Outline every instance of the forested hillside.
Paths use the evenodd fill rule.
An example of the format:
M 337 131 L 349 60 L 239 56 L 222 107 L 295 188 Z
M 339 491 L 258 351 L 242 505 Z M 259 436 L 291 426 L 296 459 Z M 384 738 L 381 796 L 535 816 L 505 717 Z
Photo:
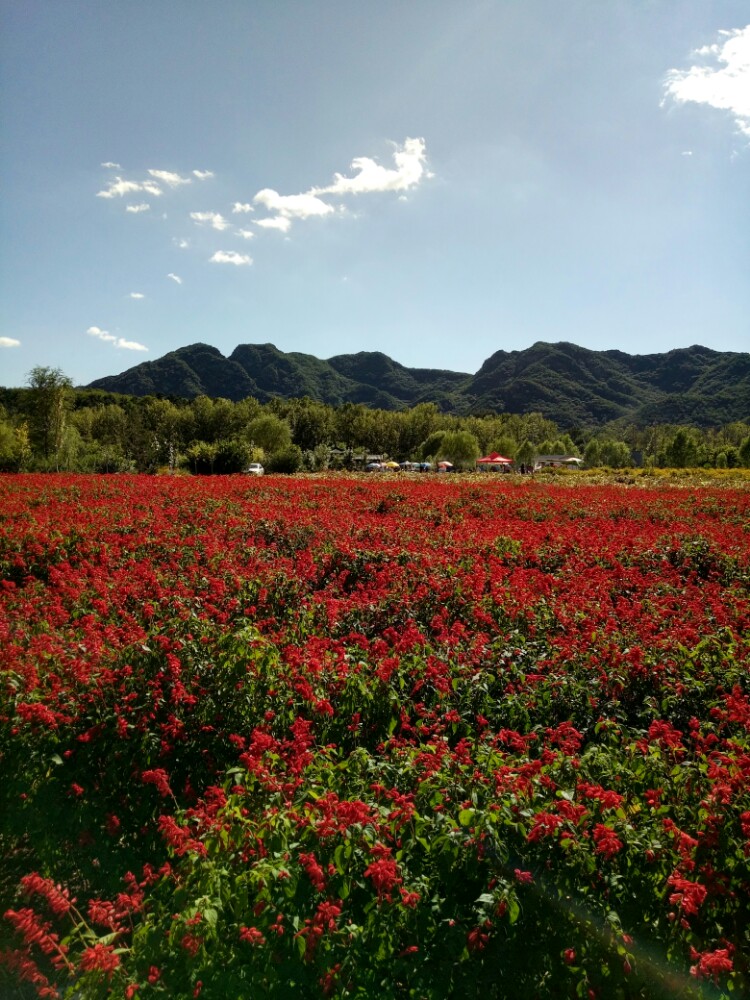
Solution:
M 735 421 L 706 429 L 680 422 L 658 424 L 634 423 L 622 418 L 597 427 L 560 425 L 540 412 L 461 414 L 443 412 L 434 401 L 395 410 L 348 401 L 336 406 L 310 398 L 289 398 L 279 395 L 263 402 L 252 396 L 237 401 L 201 394 L 191 399 L 128 395 L 98 390 L 75 390 L 66 376 L 57 369 L 37 368 L 30 373 L 28 389 L 0 389 L 0 471 L 49 470 L 104 472 L 180 469 L 203 474 L 240 472 L 252 461 L 264 463 L 267 471 L 287 472 L 363 467 L 369 454 L 397 460 L 450 461 L 456 468 L 474 469 L 477 457 L 494 451 L 526 466 L 542 453 L 580 456 L 588 466 L 628 467 L 632 465 L 729 467 L 750 466 L 750 422 Z M 388 360 L 380 356 L 385 378 Z
M 621 418 L 636 423 L 687 423 L 704 428 L 750 418 L 750 354 L 719 352 L 697 346 L 661 354 L 633 356 L 617 351 L 594 351 L 566 343 L 538 343 L 523 351 L 498 351 L 473 375 L 433 369 L 407 369 L 380 352 L 363 352 L 322 360 L 304 353 L 283 353 L 271 344 L 238 346 L 227 359 L 211 345 L 195 344 L 92 383 L 89 387 L 139 396 L 162 395 L 190 398 L 203 395 L 239 401 L 251 396 L 263 403 L 276 398 L 308 398 L 335 406 L 348 402 L 389 410 L 401 410 L 422 403 L 435 403 L 442 412 L 463 415 L 489 412 L 523 414 L 537 412 L 567 430 L 577 427 L 593 428 Z

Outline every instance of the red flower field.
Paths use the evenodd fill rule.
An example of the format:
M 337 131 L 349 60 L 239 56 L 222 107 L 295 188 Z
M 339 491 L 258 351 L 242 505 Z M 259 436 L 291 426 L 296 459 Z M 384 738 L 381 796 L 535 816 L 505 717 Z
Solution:
M 24 997 L 258 997 L 740 997 L 750 990 L 750 490 L 563 485 L 467 477 L 191 478 L 0 476 L 0 893 L 0 987 Z

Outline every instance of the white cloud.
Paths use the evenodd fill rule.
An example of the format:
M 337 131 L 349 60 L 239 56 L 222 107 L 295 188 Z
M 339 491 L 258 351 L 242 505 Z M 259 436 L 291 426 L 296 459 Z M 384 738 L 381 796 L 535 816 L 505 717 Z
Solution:
M 173 172 L 155 169 L 148 169 L 149 175 L 166 185 L 173 188 L 192 183 L 191 178 L 182 176 Z
M 241 254 L 234 251 L 216 251 L 210 259 L 210 262 L 223 263 L 229 263 L 237 266 L 250 265 L 253 263 L 251 256 Z
M 276 229 L 282 232 L 288 232 L 291 227 L 291 223 L 290 219 L 280 216 L 277 217 L 257 220 L 254 225 L 267 229 Z
M 138 182 L 126 181 L 118 176 L 109 184 L 108 188 L 97 193 L 97 197 L 106 198 L 111 198 L 141 191 L 142 187 Z
M 357 173 L 352 177 L 346 177 L 336 172 L 333 184 L 323 188 L 313 188 L 311 194 L 355 194 L 392 191 L 403 191 L 415 186 L 426 176 L 431 176 L 426 169 L 426 152 L 425 141 L 420 138 L 407 138 L 401 148 L 397 147 L 393 155 L 397 167 L 390 169 L 382 166 L 369 157 L 356 157 L 351 164 L 351 168 Z
M 167 276 L 169 278 L 179 285 L 181 285 L 183 282 L 182 278 L 175 274 L 170 272 Z
M 17 347 L 21 345 L 20 341 L 14 338 L 4 336 L 0 336 L 0 348 L 10 348 Z
M 114 343 L 117 341 L 117 337 L 102 329 L 96 326 L 92 326 L 87 329 L 87 334 L 107 343 Z
M 204 171 L 200 170 L 193 170 L 192 172 L 195 177 L 200 180 L 210 179 L 214 177 L 214 172 L 207 170 Z
M 135 292 L 131 292 L 129 296 L 131 299 L 140 300 L 144 299 L 145 297 L 143 293 Z
M 134 341 L 129 341 L 122 338 L 117 338 L 114 344 L 115 348 L 121 349 L 139 351 L 149 351 L 146 346 Z
M 235 202 L 232 207 L 232 211 L 234 214 L 241 213 L 249 213 L 255 211 L 252 205 L 248 203 Z
M 101 163 L 101 167 L 108 169 L 121 169 L 121 164 L 110 161 L 105 162 Z
M 263 189 L 255 195 L 254 202 L 262 205 L 267 209 L 287 219 L 305 219 L 316 216 L 324 216 L 334 212 L 334 208 L 311 192 L 294 195 L 281 195 L 273 189 Z
M 720 40 L 717 44 L 703 46 L 693 52 L 693 56 L 703 60 L 703 64 L 695 64 L 686 70 L 672 69 L 667 73 L 664 86 L 665 99 L 670 98 L 679 103 L 695 103 L 730 112 L 733 116 L 739 131 L 750 138 L 750 24 L 744 28 L 719 32 Z
M 162 190 L 155 182 L 147 180 L 140 182 L 123 180 L 119 175 L 114 180 L 110 182 L 107 188 L 97 193 L 97 197 L 108 198 L 121 197 L 128 194 L 140 192 L 145 192 L 158 197 L 162 194 Z
M 333 184 L 326 187 L 315 187 L 304 193 L 292 195 L 282 195 L 270 188 L 261 189 L 252 200 L 274 214 L 270 218 L 258 220 L 255 224 L 260 227 L 287 232 L 293 220 L 327 216 L 338 210 L 333 205 L 322 199 L 321 195 L 341 195 L 380 192 L 403 192 L 417 185 L 426 177 L 433 176 L 427 171 L 425 141 L 420 138 L 407 138 L 401 147 L 397 146 L 393 155 L 395 168 L 386 168 L 367 156 L 353 159 L 351 167 L 356 173 L 350 178 L 336 172 Z M 251 210 L 251 205 L 235 202 L 232 212 L 243 212 Z
M 114 347 L 120 349 L 142 351 L 148 351 L 147 347 L 137 342 L 125 340 L 124 338 L 116 336 L 96 326 L 91 326 L 86 331 L 89 335 L 98 339 L 105 343 L 109 343 Z
M 172 242 L 180 249 L 185 249 L 189 248 L 190 244 L 190 240 L 183 238 L 177 238 L 175 237 Z
M 253 239 L 256 235 L 251 230 L 243 229 L 237 229 L 235 235 L 247 240 Z
M 103 191 L 98 191 L 96 197 L 99 198 L 122 198 L 123 195 L 130 194 L 134 194 L 139 191 L 144 191 L 148 194 L 151 194 L 158 198 L 161 193 L 161 188 L 153 181 L 125 181 L 120 177 L 115 177 Z
M 139 214 L 150 210 L 151 206 L 147 203 L 140 203 L 138 204 L 130 205 L 126 206 L 126 212 L 134 214 Z
M 231 227 L 231 225 L 221 214 L 213 212 L 191 212 L 189 217 L 199 224 L 209 224 L 214 230 L 223 231 Z

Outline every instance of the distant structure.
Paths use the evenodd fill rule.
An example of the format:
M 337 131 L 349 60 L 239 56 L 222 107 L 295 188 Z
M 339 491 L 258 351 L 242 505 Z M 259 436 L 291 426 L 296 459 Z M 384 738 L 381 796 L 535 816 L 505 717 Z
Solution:
M 583 459 L 575 456 L 554 454 L 550 455 L 538 455 L 535 459 L 533 468 L 535 472 L 547 468 L 579 468 L 583 463 Z

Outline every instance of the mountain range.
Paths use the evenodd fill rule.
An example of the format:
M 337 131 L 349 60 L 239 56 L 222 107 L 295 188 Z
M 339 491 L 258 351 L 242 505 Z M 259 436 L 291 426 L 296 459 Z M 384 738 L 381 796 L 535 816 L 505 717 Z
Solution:
M 442 411 L 460 414 L 496 412 L 518 413 L 539 412 L 563 427 L 596 426 L 621 418 L 637 423 L 687 423 L 705 427 L 750 419 L 750 353 L 717 352 L 699 345 L 652 355 L 631 355 L 618 351 L 594 351 L 568 343 L 537 343 L 521 351 L 497 351 L 473 374 L 434 369 L 405 367 L 378 351 L 333 356 L 326 361 L 305 353 L 284 353 L 271 344 L 242 344 L 226 358 L 217 348 L 201 343 L 187 346 L 114 375 L 95 380 L 87 388 L 139 396 L 153 395 L 189 398 L 204 395 L 238 401 L 251 395 L 264 403 L 275 397 L 308 397 L 334 406 L 349 402 L 390 410 L 402 409 L 434 401 Z

